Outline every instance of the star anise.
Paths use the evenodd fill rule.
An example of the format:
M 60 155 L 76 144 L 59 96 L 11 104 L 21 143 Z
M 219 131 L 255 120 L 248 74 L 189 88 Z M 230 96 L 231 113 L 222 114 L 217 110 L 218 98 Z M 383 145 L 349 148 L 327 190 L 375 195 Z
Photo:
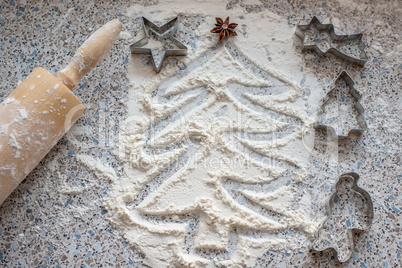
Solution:
M 217 26 L 210 31 L 213 33 L 219 33 L 219 41 L 221 41 L 225 38 L 229 37 L 230 36 L 237 36 L 236 32 L 234 30 L 237 26 L 239 24 L 234 23 L 230 23 L 229 25 L 229 18 L 228 16 L 224 22 L 221 18 L 216 18 L 216 22 L 218 22 L 214 25 Z

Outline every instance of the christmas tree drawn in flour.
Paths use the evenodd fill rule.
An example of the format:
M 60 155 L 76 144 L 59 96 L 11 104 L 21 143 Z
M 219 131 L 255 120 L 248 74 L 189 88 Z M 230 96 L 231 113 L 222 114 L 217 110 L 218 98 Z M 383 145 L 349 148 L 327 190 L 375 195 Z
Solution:
M 270 219 L 241 204 L 233 198 L 223 185 L 227 179 L 246 184 L 263 184 L 275 180 L 283 174 L 285 170 L 252 158 L 233 144 L 233 140 L 263 157 L 275 158 L 299 167 L 298 179 L 306 176 L 305 168 L 288 156 L 281 155 L 277 149 L 300 137 L 309 127 L 311 121 L 303 111 L 289 108 L 289 103 L 298 97 L 300 88 L 285 79 L 275 79 L 277 84 L 285 85 L 291 89 L 284 93 L 275 95 L 257 95 L 250 93 L 242 94 L 242 98 L 261 108 L 295 118 L 304 124 L 289 134 L 274 140 L 253 140 L 240 137 L 230 137 L 234 133 L 259 134 L 278 132 L 288 124 L 269 117 L 262 112 L 257 112 L 238 100 L 228 89 L 230 84 L 237 84 L 243 87 L 266 88 L 275 86 L 269 81 L 258 77 L 233 58 L 227 48 L 223 47 L 208 62 L 166 88 L 163 96 L 170 98 L 182 95 L 198 88 L 205 88 L 207 97 L 179 119 L 172 122 L 151 137 L 146 145 L 136 147 L 135 158 L 137 166 L 147 170 L 148 181 L 152 181 L 154 177 L 189 151 L 186 141 L 191 140 L 197 145 L 197 152 L 189 156 L 187 163 L 140 202 L 136 209 L 143 214 L 152 215 L 179 215 L 195 212 L 200 212 L 200 227 L 195 247 L 226 250 L 229 233 L 233 227 L 237 227 L 262 231 L 274 231 L 292 228 L 298 228 L 309 233 L 307 220 L 302 211 L 289 210 L 293 195 L 290 186 L 284 186 L 270 193 L 262 193 L 244 189 L 241 194 L 249 200 L 281 216 L 281 220 Z M 178 111 L 197 97 L 197 93 L 189 93 L 178 100 L 163 104 L 150 101 L 148 105 L 158 122 Z M 162 148 L 173 144 L 182 144 L 177 148 L 161 154 L 148 154 L 145 148 Z M 225 116 L 216 116 L 223 113 Z

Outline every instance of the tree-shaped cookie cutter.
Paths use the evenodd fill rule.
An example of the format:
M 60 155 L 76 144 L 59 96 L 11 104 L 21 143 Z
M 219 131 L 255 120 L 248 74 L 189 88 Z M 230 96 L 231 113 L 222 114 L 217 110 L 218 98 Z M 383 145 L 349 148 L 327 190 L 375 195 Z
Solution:
M 319 112 L 318 117 L 324 112 L 324 108 L 330 98 L 331 93 L 335 90 L 336 86 L 338 80 L 343 79 L 349 88 L 349 92 L 356 101 L 354 107 L 358 114 L 356 118 L 357 122 L 358 122 L 359 128 L 351 129 L 346 136 L 337 135 L 336 130 L 332 127 L 327 125 L 321 124 L 318 122 L 315 123 L 315 129 L 321 129 L 326 130 L 333 137 L 338 137 L 339 139 L 343 139 L 347 138 L 351 134 L 357 135 L 361 135 L 367 129 L 367 125 L 365 121 L 363 116 L 364 110 L 363 106 L 359 102 L 360 98 L 361 100 L 361 95 L 358 90 L 354 87 L 355 84 L 351 77 L 350 77 L 346 71 L 343 71 L 338 77 L 332 85 L 332 89 L 328 92 L 323 100 L 323 103 Z
M 145 34 L 145 37 L 131 45 L 130 48 L 132 54 L 140 54 L 151 55 L 153 64 L 156 72 L 159 73 L 166 57 L 169 56 L 183 56 L 187 55 L 188 48 L 171 35 L 176 31 L 178 18 L 176 17 L 170 21 L 160 27 L 155 24 L 146 18 L 142 16 L 142 27 Z M 148 44 L 149 38 L 147 27 L 151 29 L 157 34 L 165 38 L 169 38 L 172 42 L 177 48 L 175 49 L 167 49 L 158 65 L 154 58 L 151 48 L 144 48 L 145 45 Z
M 366 46 L 362 40 L 363 33 L 358 34 L 348 35 L 336 35 L 333 24 L 322 24 L 315 15 L 311 20 L 309 24 L 305 25 L 297 25 L 295 35 L 301 40 L 302 44 L 303 50 L 311 50 L 315 52 L 320 56 L 324 56 L 325 54 L 330 53 L 337 57 L 349 62 L 359 65 L 364 65 L 368 60 L 367 54 L 364 50 L 365 46 Z M 323 31 L 328 33 L 330 37 L 333 41 L 345 41 L 358 40 L 358 47 L 360 51 L 360 58 L 350 56 L 344 53 L 333 47 L 331 47 L 326 51 L 322 51 L 316 44 L 310 45 L 304 45 L 305 37 L 305 31 L 309 30 L 311 27 L 315 27 L 319 31 Z
M 345 262 L 350 259 L 354 250 L 353 233 L 357 231 L 363 231 L 368 230 L 371 226 L 373 221 L 374 215 L 373 203 L 370 194 L 366 191 L 358 186 L 359 175 L 354 172 L 346 173 L 341 175 L 336 182 L 332 190 L 332 194 L 327 202 L 326 211 L 327 216 L 324 221 L 320 224 L 318 231 L 315 236 L 315 239 L 312 244 L 312 249 L 315 251 L 320 251 L 329 250 L 333 252 L 335 259 L 339 262 Z M 317 249 L 314 243 L 319 240 L 319 233 L 329 219 L 333 210 L 334 205 L 334 201 L 338 187 L 342 180 L 350 178 L 353 180 L 353 184 L 351 190 L 360 194 L 367 200 L 367 227 L 357 228 L 347 228 L 347 238 L 349 245 L 350 253 L 344 257 L 345 258 L 340 259 L 337 251 L 334 247 L 329 246 L 321 249 Z

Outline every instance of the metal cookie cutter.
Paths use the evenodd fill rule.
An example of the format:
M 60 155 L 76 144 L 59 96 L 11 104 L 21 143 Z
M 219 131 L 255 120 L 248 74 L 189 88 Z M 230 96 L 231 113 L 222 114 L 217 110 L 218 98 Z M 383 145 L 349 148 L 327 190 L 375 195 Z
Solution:
M 187 55 L 187 47 L 180 42 L 171 35 L 176 31 L 178 18 L 177 17 L 168 22 L 160 27 L 156 25 L 145 17 L 142 17 L 143 22 L 142 25 L 146 36 L 140 40 L 130 46 L 131 54 L 142 54 L 151 55 L 156 72 L 159 73 L 164 61 L 167 56 L 183 56 Z M 170 39 L 177 49 L 166 49 L 160 61 L 156 60 L 153 53 L 151 48 L 143 48 L 147 43 L 148 45 L 149 37 L 147 26 L 151 29 L 157 34 L 163 38 Z
M 340 176 L 336 183 L 331 196 L 330 197 L 326 207 L 327 216 L 325 220 L 321 224 L 316 234 L 315 239 L 312 244 L 312 249 L 316 251 L 321 251 L 328 250 L 332 251 L 335 257 L 338 262 L 346 262 L 352 255 L 354 251 L 353 232 L 366 230 L 370 228 L 372 224 L 374 216 L 373 203 L 371 197 L 368 192 L 358 186 L 357 183 L 359 179 L 359 174 L 352 172 L 351 173 L 347 173 Z M 334 201 L 338 187 L 342 180 L 351 178 L 353 180 L 353 184 L 351 190 L 355 192 L 360 194 L 367 202 L 366 219 L 367 227 L 357 228 L 346 228 L 347 241 L 348 245 L 348 254 L 343 257 L 345 258 L 340 258 L 338 252 L 334 247 L 330 246 L 324 248 L 318 249 L 316 245 L 313 245 L 319 240 L 320 232 L 323 228 L 325 224 L 329 219 L 334 205 Z
M 365 121 L 363 116 L 364 110 L 363 106 L 359 102 L 360 98 L 361 100 L 361 95 L 358 90 L 354 87 L 354 82 L 350 76 L 348 75 L 346 71 L 343 71 L 338 77 L 334 83 L 333 82 L 332 88 L 327 94 L 323 101 L 323 103 L 319 112 L 319 117 L 324 111 L 325 104 L 329 101 L 331 92 L 334 92 L 336 83 L 339 79 L 343 79 L 349 88 L 349 92 L 354 99 L 356 100 L 356 104 L 354 106 L 358 114 L 356 119 L 360 128 L 350 130 L 347 136 L 337 135 L 336 131 L 333 127 L 326 125 L 321 124 L 317 122 L 315 124 L 315 128 L 320 129 L 326 130 L 330 135 L 334 137 L 338 137 L 339 139 L 343 139 L 347 138 L 351 134 L 360 135 L 367 129 L 367 125 Z
M 364 52 L 365 45 L 362 39 L 363 34 L 343 35 L 336 35 L 333 24 L 323 24 L 314 16 L 308 25 L 298 25 L 296 28 L 295 34 L 302 42 L 303 50 L 311 50 L 316 52 L 320 56 L 330 53 L 346 61 L 359 65 L 364 65 L 368 60 L 368 58 L 365 51 Z M 328 33 L 330 37 L 333 41 L 345 41 L 358 40 L 358 47 L 360 51 L 360 57 L 358 58 L 347 55 L 337 49 L 333 47 L 329 48 L 327 51 L 323 51 L 316 45 L 304 45 L 305 34 L 304 32 L 310 29 L 313 25 L 318 31 L 324 31 Z

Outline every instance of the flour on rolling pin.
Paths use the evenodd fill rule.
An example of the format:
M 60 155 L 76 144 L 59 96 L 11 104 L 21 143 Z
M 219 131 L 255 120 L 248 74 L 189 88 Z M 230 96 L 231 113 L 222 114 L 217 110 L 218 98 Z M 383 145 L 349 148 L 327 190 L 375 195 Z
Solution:
M 84 112 L 84 106 L 71 91 L 76 88 L 81 78 L 97 65 L 100 60 L 107 54 L 118 37 L 122 27 L 118 20 L 112 20 L 94 33 L 79 49 L 67 67 L 58 73 L 57 77 L 40 67 L 34 70 L 0 105 L 0 205 L 18 185 L 35 167 L 69 129 Z

